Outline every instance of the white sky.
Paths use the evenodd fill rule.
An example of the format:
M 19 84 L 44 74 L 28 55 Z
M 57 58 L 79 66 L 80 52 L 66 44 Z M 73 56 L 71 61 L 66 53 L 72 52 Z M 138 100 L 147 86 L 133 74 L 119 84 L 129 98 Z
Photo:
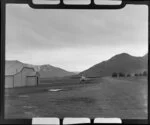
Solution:
M 86 69 L 100 62 L 108 59 L 117 54 L 124 53 L 122 52 L 128 53 L 134 56 L 142 56 L 148 52 L 148 7 L 143 5 L 144 6 L 127 6 L 123 9 L 117 10 L 54 10 L 41 10 L 33 9 L 26 5 L 7 5 L 6 16 L 6 60 L 18 60 L 27 63 L 38 65 L 44 64 L 48 64 L 59 67 L 65 69 L 69 71 L 81 71 Z

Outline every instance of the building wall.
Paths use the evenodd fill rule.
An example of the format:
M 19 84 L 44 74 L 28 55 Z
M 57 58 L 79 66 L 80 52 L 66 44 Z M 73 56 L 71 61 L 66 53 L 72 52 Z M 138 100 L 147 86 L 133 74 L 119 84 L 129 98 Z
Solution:
M 32 72 L 34 72 L 34 70 L 29 68 L 24 68 L 21 70 L 22 71 L 14 75 L 14 87 L 20 87 L 27 86 L 27 75 L 31 73 Z
M 33 69 L 25 68 L 22 70 L 22 84 L 25 86 L 27 86 L 27 75 L 28 75 L 33 72 L 35 71 Z
M 34 69 L 30 68 L 26 68 L 26 67 L 24 68 L 18 73 L 14 75 L 6 76 L 5 77 L 5 88 L 21 87 L 28 86 L 37 86 L 38 84 L 38 80 L 36 75 L 31 77 L 30 75 L 29 79 L 27 76 L 33 72 L 34 72 Z
M 27 86 L 37 86 L 37 77 L 35 76 L 28 76 L 27 79 Z
M 22 75 L 20 71 L 19 73 L 15 74 L 14 77 L 14 87 L 19 87 L 24 86 L 22 82 Z
M 12 76 L 5 76 L 5 88 L 13 88 L 13 83 L 14 77 Z

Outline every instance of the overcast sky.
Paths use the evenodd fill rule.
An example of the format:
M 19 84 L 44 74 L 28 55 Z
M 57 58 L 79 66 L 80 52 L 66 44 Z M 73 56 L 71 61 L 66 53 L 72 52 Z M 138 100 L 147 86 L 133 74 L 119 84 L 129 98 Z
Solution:
M 108 59 L 117 54 L 124 53 L 122 52 L 128 53 L 134 56 L 142 56 L 148 52 L 148 6 L 127 6 L 123 9 L 117 10 L 42 10 L 32 9 L 26 5 L 7 5 L 6 14 L 6 60 L 18 60 L 27 63 L 38 65 L 45 64 L 49 64 L 55 66 L 60 67 L 69 71 L 81 71 L 86 69 L 100 62 Z

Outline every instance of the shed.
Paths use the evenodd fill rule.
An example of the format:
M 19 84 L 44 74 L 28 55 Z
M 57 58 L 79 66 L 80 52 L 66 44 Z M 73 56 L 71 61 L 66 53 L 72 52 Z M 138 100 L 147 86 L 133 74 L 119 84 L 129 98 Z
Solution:
M 18 61 L 7 61 L 5 65 L 5 88 L 23 87 L 26 86 L 37 86 L 39 81 L 39 75 L 35 71 L 33 67 L 27 67 L 27 65 L 22 63 Z

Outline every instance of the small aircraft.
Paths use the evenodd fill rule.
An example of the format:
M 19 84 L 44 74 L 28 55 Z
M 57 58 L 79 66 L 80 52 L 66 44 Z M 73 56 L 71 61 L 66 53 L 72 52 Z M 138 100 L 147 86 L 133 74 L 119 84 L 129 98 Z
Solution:
M 85 83 L 87 81 L 91 80 L 93 78 L 100 78 L 102 76 L 90 77 L 86 77 L 86 76 L 82 74 L 81 76 L 75 76 L 71 78 L 75 79 L 79 79 L 80 81 L 80 83 Z
M 88 78 L 83 75 L 80 77 L 80 83 L 88 80 Z

